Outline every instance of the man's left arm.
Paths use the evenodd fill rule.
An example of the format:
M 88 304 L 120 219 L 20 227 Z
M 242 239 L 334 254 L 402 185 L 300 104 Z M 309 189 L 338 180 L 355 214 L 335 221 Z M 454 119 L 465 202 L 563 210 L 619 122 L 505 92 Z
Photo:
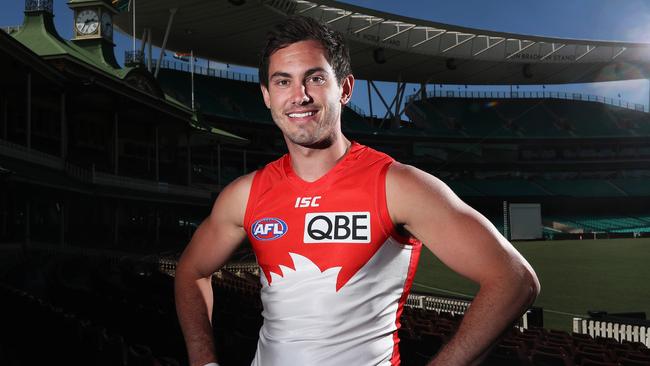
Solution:
M 386 180 L 387 202 L 389 212 L 394 223 L 401 225 L 433 252 L 440 260 L 457 273 L 479 284 L 480 288 L 454 336 L 428 365 L 477 365 L 503 331 L 530 306 L 539 292 L 540 286 L 535 273 L 529 264 L 486 218 L 463 202 L 440 180 L 415 168 L 395 162 L 389 169 Z

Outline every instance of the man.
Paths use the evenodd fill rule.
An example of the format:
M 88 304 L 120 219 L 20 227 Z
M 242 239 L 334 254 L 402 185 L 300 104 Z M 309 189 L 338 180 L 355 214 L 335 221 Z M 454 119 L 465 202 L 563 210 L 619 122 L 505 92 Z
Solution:
M 258 171 L 239 178 L 225 188 L 218 197 L 209 217 L 200 225 L 178 263 L 175 282 L 177 309 L 192 366 L 216 363 L 211 323 L 213 301 L 210 278 L 248 234 L 262 271 L 261 279 L 264 320 L 253 365 L 399 365 L 398 337 L 399 316 L 410 287 L 422 243 L 454 271 L 480 284 L 480 289 L 455 335 L 429 365 L 466 365 L 478 363 L 496 339 L 533 301 L 540 288 L 533 269 L 485 218 L 464 203 L 441 181 L 415 168 L 395 162 L 388 156 L 348 140 L 341 132 L 341 109 L 351 98 L 354 82 L 350 69 L 349 55 L 342 36 L 310 18 L 293 17 L 278 26 L 269 35 L 259 71 L 263 99 L 285 139 L 289 154 Z

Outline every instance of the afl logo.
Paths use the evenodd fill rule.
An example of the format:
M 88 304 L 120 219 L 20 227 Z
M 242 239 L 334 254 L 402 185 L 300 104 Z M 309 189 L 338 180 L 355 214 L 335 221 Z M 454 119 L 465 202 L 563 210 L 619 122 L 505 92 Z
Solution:
M 256 221 L 252 224 L 251 230 L 252 234 L 255 239 L 263 241 L 274 240 L 279 238 L 283 236 L 288 231 L 288 227 L 286 223 L 282 220 L 278 218 L 263 218 Z

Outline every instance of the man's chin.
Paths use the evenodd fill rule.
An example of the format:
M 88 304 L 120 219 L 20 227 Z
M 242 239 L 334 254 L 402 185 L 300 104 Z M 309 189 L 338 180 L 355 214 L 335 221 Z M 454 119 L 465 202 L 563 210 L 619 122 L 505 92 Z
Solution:
M 329 147 L 333 144 L 333 138 L 326 138 L 318 139 L 313 137 L 301 136 L 299 137 L 288 137 L 288 140 L 292 143 L 306 148 L 315 149 L 325 149 Z

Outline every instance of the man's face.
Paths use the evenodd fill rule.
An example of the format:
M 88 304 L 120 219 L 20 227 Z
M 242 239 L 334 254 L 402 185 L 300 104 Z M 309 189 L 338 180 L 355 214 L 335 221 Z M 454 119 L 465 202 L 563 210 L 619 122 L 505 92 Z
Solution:
M 340 131 L 340 119 L 342 106 L 349 101 L 354 81 L 351 74 L 339 85 L 334 71 L 326 58 L 324 49 L 318 41 L 310 40 L 297 42 L 276 51 L 269 58 L 268 87 L 261 87 L 266 106 L 270 109 L 273 119 L 283 133 L 287 142 L 306 147 L 327 146 Z

